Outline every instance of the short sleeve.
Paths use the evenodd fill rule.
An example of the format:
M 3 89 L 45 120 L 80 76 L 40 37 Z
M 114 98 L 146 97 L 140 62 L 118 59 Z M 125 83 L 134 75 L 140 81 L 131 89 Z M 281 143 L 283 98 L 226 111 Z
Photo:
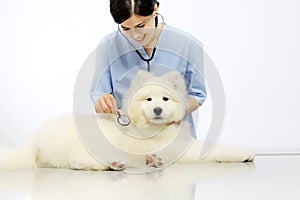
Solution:
M 206 99 L 207 95 L 205 84 L 205 81 L 203 71 L 203 47 L 202 43 L 196 40 L 193 40 L 190 45 L 189 60 L 185 75 L 185 79 L 187 83 L 187 88 L 188 96 L 191 97 L 195 98 L 200 105 L 202 105 Z
M 105 93 L 112 93 L 112 85 L 110 68 L 109 63 L 108 48 L 106 43 L 104 42 L 100 42 L 98 46 L 96 51 L 95 64 L 95 69 L 93 77 L 93 79 L 90 91 L 90 96 L 93 103 L 95 104 L 100 96 Z

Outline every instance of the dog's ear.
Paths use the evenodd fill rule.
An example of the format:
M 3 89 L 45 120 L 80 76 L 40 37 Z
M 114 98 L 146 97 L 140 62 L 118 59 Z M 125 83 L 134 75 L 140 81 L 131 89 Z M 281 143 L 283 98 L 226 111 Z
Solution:
M 153 77 L 153 74 L 144 70 L 141 70 L 137 72 L 131 83 L 132 86 L 137 86 Z
M 175 71 L 171 71 L 164 74 L 163 77 L 165 77 L 165 80 L 168 80 L 171 85 L 175 90 L 180 91 L 184 93 L 186 90 L 186 84 L 184 79 L 181 74 L 177 71 L 173 70 Z

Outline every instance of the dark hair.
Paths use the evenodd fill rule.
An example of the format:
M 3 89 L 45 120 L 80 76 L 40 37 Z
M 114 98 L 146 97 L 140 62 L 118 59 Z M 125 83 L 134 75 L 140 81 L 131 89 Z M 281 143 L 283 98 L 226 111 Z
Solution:
M 152 14 L 154 10 L 154 6 L 157 4 L 158 7 L 160 3 L 156 0 L 110 0 L 110 12 L 114 20 L 117 24 L 120 24 L 125 21 L 133 15 L 131 14 L 136 14 L 142 16 L 148 16 Z M 158 18 L 156 16 L 155 21 L 156 27 L 158 22 Z

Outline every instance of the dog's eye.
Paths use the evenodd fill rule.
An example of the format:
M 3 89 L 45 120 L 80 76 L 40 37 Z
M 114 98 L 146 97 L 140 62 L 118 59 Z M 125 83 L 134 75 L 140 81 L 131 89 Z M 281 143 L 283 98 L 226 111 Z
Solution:
M 170 99 L 166 97 L 163 97 L 163 98 L 164 101 L 168 101 Z
M 152 98 L 147 98 L 147 101 L 152 101 Z

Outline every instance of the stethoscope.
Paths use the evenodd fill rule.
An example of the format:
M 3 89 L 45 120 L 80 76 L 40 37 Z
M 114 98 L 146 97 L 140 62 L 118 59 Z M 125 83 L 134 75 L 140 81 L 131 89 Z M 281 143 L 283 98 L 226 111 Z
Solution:
M 131 122 L 130 118 L 126 115 L 124 115 L 120 114 L 119 110 L 117 113 L 117 121 L 120 125 L 124 126 L 128 126 Z
M 150 72 L 150 63 L 153 59 L 155 55 L 156 49 L 156 43 L 152 51 L 152 53 L 150 57 L 148 58 L 143 57 L 143 56 L 139 51 L 130 41 L 125 34 L 124 35 L 120 29 L 119 24 L 118 25 L 118 30 L 121 34 L 134 49 L 137 54 L 143 61 L 147 62 L 147 71 Z M 131 122 L 130 118 L 126 115 L 120 114 L 119 110 L 117 113 L 117 118 L 116 118 L 118 123 L 123 126 L 128 126 Z M 158 13 L 157 14 L 162 18 L 162 22 L 163 26 L 165 24 L 163 16 Z
M 136 52 L 143 61 L 147 62 L 147 71 L 150 72 L 150 62 L 154 57 L 156 49 L 156 47 L 154 47 L 152 51 L 152 53 L 150 57 L 148 58 L 144 58 L 142 55 L 137 49 L 135 50 Z
M 139 51 L 131 42 L 128 38 L 120 29 L 119 23 L 118 25 L 118 30 L 121 34 L 134 49 L 137 54 L 143 61 L 147 62 L 147 71 L 150 72 L 150 63 L 153 59 L 155 55 L 156 49 L 156 43 L 153 49 L 150 57 L 149 58 L 145 58 Z M 163 26 L 165 23 L 165 21 L 162 15 L 158 13 L 156 14 L 161 17 L 162 21 Z

